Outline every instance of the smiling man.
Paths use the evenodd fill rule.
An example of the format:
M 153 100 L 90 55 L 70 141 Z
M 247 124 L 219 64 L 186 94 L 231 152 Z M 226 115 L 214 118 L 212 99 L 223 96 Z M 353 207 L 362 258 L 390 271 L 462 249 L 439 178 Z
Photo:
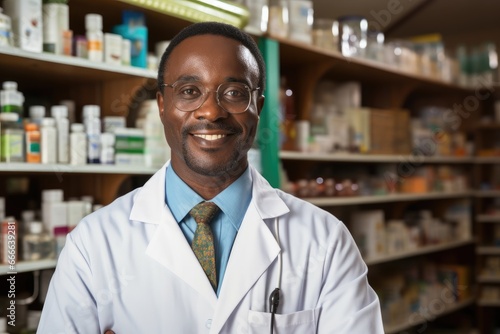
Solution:
M 180 32 L 171 42 L 160 62 L 157 101 L 166 137 L 172 153 L 171 159 L 144 185 L 85 218 L 69 235 L 50 286 L 38 333 L 287 333 L 383 333 L 379 301 L 367 281 L 367 269 L 345 225 L 327 212 L 270 186 L 248 163 L 247 155 L 255 136 L 260 113 L 264 104 L 265 66 L 255 42 L 246 34 L 234 27 L 220 23 L 207 22 L 192 25 Z

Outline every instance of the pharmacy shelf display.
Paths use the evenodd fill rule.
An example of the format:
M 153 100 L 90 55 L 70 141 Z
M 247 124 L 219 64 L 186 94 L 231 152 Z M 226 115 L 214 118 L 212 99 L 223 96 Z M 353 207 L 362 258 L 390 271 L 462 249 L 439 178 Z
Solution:
M 117 174 L 140 175 L 153 175 L 159 168 L 141 166 L 113 165 L 88 164 L 84 165 L 52 164 L 41 164 L 19 163 L 0 163 L 0 172 L 21 173 L 19 172 L 28 173 L 56 173 L 77 174 Z
M 397 109 L 408 108 L 408 101 L 429 100 L 441 102 L 456 101 L 470 94 L 471 90 L 460 86 L 455 83 L 402 71 L 388 65 L 364 59 L 343 57 L 339 52 L 327 50 L 286 39 L 272 38 L 276 45 L 267 45 L 266 51 L 275 49 L 280 71 L 275 74 L 271 68 L 269 75 L 272 81 L 279 83 L 282 75 L 287 79 L 287 84 L 293 91 L 295 110 L 295 120 L 308 120 L 313 109 L 316 84 L 325 79 L 341 83 L 355 81 L 360 83 L 363 91 L 362 98 L 362 106 L 383 109 Z M 283 150 L 275 152 L 279 162 L 275 170 L 284 169 L 290 182 L 297 182 L 300 178 L 308 180 L 323 176 L 320 172 L 311 176 L 315 169 L 326 170 L 338 182 L 334 175 L 340 168 L 343 172 L 351 166 L 353 170 L 368 169 L 381 165 L 398 165 L 404 163 L 412 163 L 419 166 L 447 166 L 464 170 L 464 176 L 477 165 L 494 165 L 500 163 L 500 157 L 452 156 L 414 156 L 406 154 L 372 154 L 309 152 Z M 335 213 L 353 210 L 362 210 L 365 206 L 372 209 L 379 206 L 392 209 L 399 218 L 409 206 L 422 207 L 421 202 L 429 203 L 438 215 L 443 212 L 445 207 L 456 201 L 467 201 L 479 196 L 498 196 L 497 192 L 479 192 L 463 188 L 459 191 L 391 193 L 379 195 L 318 197 L 303 197 L 307 201 Z M 424 246 L 418 249 L 366 259 L 366 263 L 371 266 L 420 257 L 432 260 L 436 253 L 457 252 L 470 252 L 473 258 L 474 238 Z M 387 333 L 394 333 L 415 327 L 432 320 L 417 316 L 406 323 L 397 324 L 391 323 L 390 319 L 384 319 Z M 433 315 L 433 319 L 474 305 L 476 298 L 474 292 L 472 297 L 449 304 L 439 312 Z M 279 100 L 273 101 L 273 94 L 266 92 L 266 102 L 279 104 Z M 289 185 L 279 183 L 283 189 L 291 189 Z M 280 138 L 279 130 L 274 133 L 275 138 Z M 266 129 L 272 128 L 272 118 Z M 473 266 L 472 263 L 462 263 L 461 265 Z M 348 227 L 350 222 L 343 219 Z

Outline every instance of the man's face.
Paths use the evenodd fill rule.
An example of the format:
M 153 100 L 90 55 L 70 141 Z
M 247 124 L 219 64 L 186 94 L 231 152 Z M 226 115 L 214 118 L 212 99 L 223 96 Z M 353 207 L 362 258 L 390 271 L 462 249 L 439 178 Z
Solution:
M 257 88 L 259 72 L 256 60 L 248 49 L 235 40 L 215 35 L 200 35 L 185 39 L 172 52 L 166 64 L 164 82 L 168 84 L 187 78 L 203 85 L 211 91 L 207 99 L 199 109 L 189 112 L 181 111 L 172 103 L 173 91 L 172 87 L 162 87 L 162 94 L 158 93 L 157 100 L 166 137 L 172 153 L 171 164 L 180 177 L 193 179 L 197 176 L 209 176 L 235 179 L 247 168 L 247 152 L 250 148 L 255 137 L 258 121 L 264 98 L 256 92 L 252 93 L 251 103 L 247 111 L 240 114 L 230 114 L 217 104 L 215 91 L 221 83 L 235 81 L 244 83 L 251 88 Z

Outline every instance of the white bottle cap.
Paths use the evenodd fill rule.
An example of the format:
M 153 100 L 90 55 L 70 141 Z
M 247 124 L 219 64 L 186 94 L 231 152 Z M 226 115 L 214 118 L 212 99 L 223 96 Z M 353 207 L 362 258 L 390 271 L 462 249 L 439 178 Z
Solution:
M 83 117 L 84 119 L 92 117 L 92 118 L 95 117 L 99 118 L 100 116 L 100 106 L 96 105 L 86 105 L 84 106 L 83 107 Z
M 29 232 L 32 234 L 38 234 L 42 233 L 43 229 L 43 223 L 38 221 L 33 221 L 29 223 Z
M 17 82 L 11 81 L 7 81 L 3 82 L 3 89 L 6 90 L 17 90 L 18 87 Z
M 42 200 L 44 203 L 49 202 L 62 202 L 63 200 L 63 190 L 61 189 L 50 189 L 46 190 L 43 190 L 42 193 Z
M 25 210 L 21 212 L 22 221 L 25 222 L 31 222 L 35 220 L 35 211 L 31 210 Z
M 85 17 L 85 26 L 87 30 L 102 30 L 102 15 L 98 14 L 87 14 Z
M 85 196 L 81 196 L 81 201 L 92 204 L 94 200 L 93 196 L 87 195 Z
M 0 197 L 0 212 L 5 211 L 5 199 L 4 197 Z
M 80 123 L 75 123 L 71 124 L 71 132 L 79 132 L 83 133 L 84 131 L 84 125 Z
M 44 117 L 43 119 L 42 117 L 41 126 L 44 127 L 55 127 L 56 123 L 54 118 L 48 117 Z
M 17 113 L 9 112 L 2 112 L 4 113 L 0 113 L 0 121 L 7 122 L 16 122 L 19 120 L 19 116 Z
M 68 110 L 67 106 L 63 105 L 55 105 L 51 107 L 51 116 L 56 119 L 61 118 L 67 118 L 68 116 Z
M 39 105 L 35 105 L 30 107 L 29 112 L 30 118 L 35 119 L 39 119 L 44 117 L 46 111 L 44 106 Z

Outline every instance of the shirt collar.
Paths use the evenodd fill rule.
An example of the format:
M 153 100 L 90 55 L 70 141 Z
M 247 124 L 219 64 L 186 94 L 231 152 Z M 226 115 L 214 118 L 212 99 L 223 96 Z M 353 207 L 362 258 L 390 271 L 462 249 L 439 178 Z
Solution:
M 215 203 L 228 218 L 233 227 L 238 231 L 252 197 L 252 180 L 249 167 L 243 174 L 235 181 L 210 201 Z M 167 166 L 165 181 L 165 201 L 177 222 L 181 223 L 186 216 L 193 207 L 204 199 L 192 189 L 176 174 L 171 165 Z

